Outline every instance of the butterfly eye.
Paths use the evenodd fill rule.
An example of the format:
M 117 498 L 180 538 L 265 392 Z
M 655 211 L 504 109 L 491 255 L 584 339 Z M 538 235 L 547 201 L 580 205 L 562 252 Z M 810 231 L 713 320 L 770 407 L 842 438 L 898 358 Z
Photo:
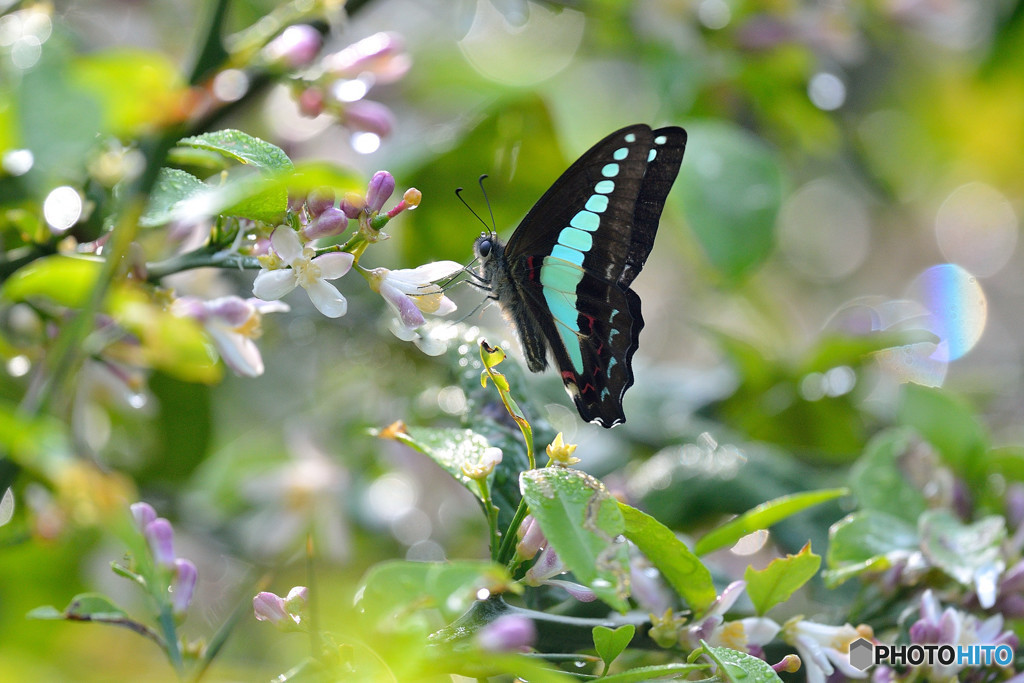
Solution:
M 479 253 L 482 258 L 487 258 L 490 254 L 492 245 L 490 240 L 485 239 L 480 241 L 478 245 L 478 249 Z

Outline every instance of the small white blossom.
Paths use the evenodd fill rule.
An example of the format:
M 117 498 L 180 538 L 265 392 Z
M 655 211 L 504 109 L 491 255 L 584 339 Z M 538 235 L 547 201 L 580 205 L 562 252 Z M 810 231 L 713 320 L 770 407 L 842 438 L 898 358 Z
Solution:
M 285 312 L 291 309 L 282 302 L 269 302 L 254 298 L 244 300 L 236 296 L 228 296 L 206 301 L 193 297 L 181 297 L 173 303 L 172 309 L 177 315 L 188 316 L 200 322 L 213 341 L 226 365 L 237 374 L 248 377 L 257 377 L 263 374 L 264 366 L 260 352 L 254 341 L 262 332 L 261 326 L 262 314 L 269 312 Z
M 426 264 L 413 269 L 389 270 L 383 267 L 369 271 L 371 288 L 381 294 L 397 316 L 402 327 L 411 332 L 423 326 L 426 322 L 423 313 L 430 313 L 436 315 L 446 315 L 457 309 L 455 303 L 445 295 L 441 287 L 436 282 L 452 276 L 462 270 L 462 265 L 452 261 L 440 261 Z
M 299 286 L 305 289 L 315 307 L 328 318 L 342 317 L 347 311 L 347 302 L 337 289 L 327 281 L 339 278 L 350 270 L 354 261 L 353 255 L 345 252 L 331 252 L 317 256 L 311 247 L 303 245 L 297 233 L 286 226 L 279 226 L 270 237 L 275 259 L 269 259 L 254 281 L 253 292 L 256 297 L 267 301 L 279 299 Z
M 807 683 L 823 683 L 837 670 L 848 678 L 862 679 L 868 677 L 868 672 L 859 670 L 851 665 L 849 659 L 849 649 L 852 642 L 860 638 L 872 639 L 873 635 L 869 627 L 863 626 L 855 628 L 849 624 L 833 626 L 803 620 L 802 617 L 795 617 L 787 622 L 784 627 L 784 641 L 795 646 L 805 667 Z

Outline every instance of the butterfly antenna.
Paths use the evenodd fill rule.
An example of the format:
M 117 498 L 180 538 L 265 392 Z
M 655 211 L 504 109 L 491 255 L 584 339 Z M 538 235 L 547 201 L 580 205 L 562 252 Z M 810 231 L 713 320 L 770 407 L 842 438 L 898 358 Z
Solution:
M 461 193 L 463 190 L 462 186 L 455 189 L 455 194 L 464 205 L 477 219 L 486 228 L 490 229 L 487 224 L 480 216 L 467 202 L 462 196 Z
M 491 222 L 492 232 L 496 234 L 496 225 L 494 217 L 493 209 L 491 205 L 483 182 L 488 176 L 487 174 L 483 174 L 478 178 L 478 183 L 480 187 L 489 211 Z

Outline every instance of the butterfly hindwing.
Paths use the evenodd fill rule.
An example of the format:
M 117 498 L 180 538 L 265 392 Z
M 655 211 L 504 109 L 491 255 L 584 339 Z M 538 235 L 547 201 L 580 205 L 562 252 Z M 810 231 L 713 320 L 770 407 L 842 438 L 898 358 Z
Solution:
M 496 247 L 491 263 L 485 256 L 484 273 L 504 310 L 515 320 L 531 371 L 546 367 L 545 347 L 549 347 L 569 393 L 573 398 L 582 418 L 610 427 L 623 422 L 622 397 L 633 381 L 631 362 L 643 324 L 639 298 L 629 287 L 651 251 L 665 200 L 678 171 L 686 139 L 684 130 L 674 127 L 652 130 L 642 123 L 619 130 L 596 144 L 565 171 L 525 217 L 504 248 L 496 238 L 488 238 Z

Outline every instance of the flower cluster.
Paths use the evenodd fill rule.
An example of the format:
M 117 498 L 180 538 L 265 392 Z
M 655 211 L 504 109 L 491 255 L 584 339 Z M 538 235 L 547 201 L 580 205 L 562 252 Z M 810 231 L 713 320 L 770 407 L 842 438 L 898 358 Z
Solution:
M 1004 628 L 1004 614 L 997 613 L 983 620 L 974 615 L 948 606 L 944 609 L 931 590 L 927 590 L 921 595 L 919 607 L 920 618 L 909 627 L 910 643 L 917 645 L 948 645 L 956 648 L 960 646 L 1007 646 L 1015 652 L 1019 644 L 1018 636 L 1011 630 Z M 879 667 L 872 676 L 876 681 L 919 680 L 955 680 L 965 667 L 956 663 L 945 665 L 937 662 L 930 665 L 926 663 L 916 666 L 910 666 L 900 672 L 885 666 Z
M 380 139 L 389 135 L 394 127 L 394 115 L 384 104 L 364 98 L 375 85 L 392 83 L 402 78 L 410 68 L 411 61 L 399 36 L 392 33 L 377 33 L 317 60 L 322 44 L 320 33 L 308 25 L 295 25 L 287 28 L 264 48 L 261 58 L 274 70 L 299 72 L 292 79 L 292 92 L 301 112 L 307 116 L 314 117 L 326 113 L 336 118 L 340 124 L 355 132 L 353 143 L 357 151 L 373 151 L 379 144 Z
M 293 200 L 292 207 L 297 228 L 289 224 L 278 226 L 271 235 L 269 249 L 260 257 L 261 269 L 254 282 L 253 292 L 256 297 L 267 301 L 279 299 L 299 286 L 305 290 L 314 306 L 328 318 L 342 317 L 347 311 L 347 300 L 330 281 L 340 278 L 355 267 L 368 282 L 372 290 L 380 294 L 396 315 L 391 328 L 400 339 L 413 342 L 433 356 L 443 352 L 445 346 L 430 335 L 424 314 L 443 316 L 456 310 L 456 306 L 437 283 L 452 277 L 462 270 L 462 265 L 452 261 L 433 262 L 413 269 L 361 268 L 357 263 L 368 245 L 388 238 L 381 228 L 404 211 L 414 209 L 420 204 L 421 194 L 413 188 L 406 191 L 398 204 L 384 212 L 384 207 L 395 191 L 396 182 L 388 171 L 378 171 L 370 180 L 365 195 L 347 194 L 337 202 L 331 189 L 314 190 L 302 201 Z M 352 221 L 359 225 L 356 233 L 343 245 L 316 246 L 319 239 L 336 237 L 347 230 Z
M 159 585 L 148 586 L 158 599 L 164 595 L 169 602 L 172 612 L 179 620 L 183 618 L 192 600 L 198 576 L 197 568 L 192 561 L 176 556 L 174 549 L 174 529 L 167 519 L 158 516 L 152 506 L 144 502 L 138 502 L 129 506 L 136 525 L 145 538 L 155 571 L 154 577 L 149 578 L 142 576 L 143 580 L 159 582 Z

